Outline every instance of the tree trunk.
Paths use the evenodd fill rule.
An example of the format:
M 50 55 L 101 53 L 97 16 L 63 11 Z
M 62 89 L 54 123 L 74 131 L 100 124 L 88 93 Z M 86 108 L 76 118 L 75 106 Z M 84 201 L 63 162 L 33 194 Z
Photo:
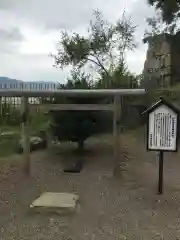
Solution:
M 24 163 L 24 171 L 27 176 L 31 175 L 30 174 L 30 145 L 29 128 L 29 122 L 28 115 L 29 117 L 28 110 L 29 112 L 28 105 L 28 98 L 24 97 L 22 97 L 21 104 L 23 120 L 22 123 L 22 137 L 23 145 Z
M 78 144 L 78 152 L 81 153 L 83 152 L 84 148 L 84 140 L 83 139 L 79 139 Z

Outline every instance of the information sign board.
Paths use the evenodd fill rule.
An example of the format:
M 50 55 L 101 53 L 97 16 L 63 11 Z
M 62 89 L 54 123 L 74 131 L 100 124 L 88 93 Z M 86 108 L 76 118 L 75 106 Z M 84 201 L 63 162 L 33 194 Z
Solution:
M 161 105 L 155 109 L 150 113 L 149 112 L 149 117 L 148 122 L 149 120 L 148 127 L 148 149 L 151 150 L 175 151 L 177 150 L 177 122 L 178 114 L 167 106 L 163 104 L 164 105 Z

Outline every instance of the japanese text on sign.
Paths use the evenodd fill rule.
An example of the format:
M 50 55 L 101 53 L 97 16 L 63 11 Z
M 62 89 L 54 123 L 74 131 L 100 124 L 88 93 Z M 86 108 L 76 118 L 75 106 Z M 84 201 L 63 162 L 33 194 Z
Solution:
M 160 150 L 176 150 L 177 126 L 177 114 L 173 111 L 164 105 L 157 109 L 149 115 L 149 135 L 148 144 L 149 149 Z

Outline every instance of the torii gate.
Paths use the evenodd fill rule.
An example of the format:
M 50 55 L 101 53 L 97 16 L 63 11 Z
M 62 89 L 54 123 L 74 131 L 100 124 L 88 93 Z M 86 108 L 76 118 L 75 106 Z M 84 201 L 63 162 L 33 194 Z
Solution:
M 145 89 L 93 89 L 89 90 L 79 89 L 70 90 L 60 89 L 57 88 L 57 84 L 35 83 L 21 83 L 19 84 L 0 84 L 0 97 L 21 97 L 21 103 L 22 115 L 24 118 L 22 125 L 23 150 L 25 171 L 29 174 L 30 172 L 30 142 L 28 130 L 28 122 L 26 118 L 26 114 L 29 110 L 28 97 L 53 97 L 58 95 L 67 96 L 67 97 L 71 96 L 75 97 L 82 96 L 99 96 L 106 97 L 110 96 L 114 98 L 114 104 L 50 104 L 50 109 L 63 110 L 95 110 L 104 111 L 104 110 L 113 112 L 113 125 L 114 147 L 114 172 L 118 169 L 119 153 L 119 126 L 121 115 L 121 102 L 122 96 L 136 95 L 140 95 L 145 94 Z

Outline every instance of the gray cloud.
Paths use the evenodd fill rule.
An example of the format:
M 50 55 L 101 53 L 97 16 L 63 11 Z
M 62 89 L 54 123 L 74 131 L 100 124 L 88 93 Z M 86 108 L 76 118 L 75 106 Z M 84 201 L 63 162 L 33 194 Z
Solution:
M 28 1 L 22 0 L 2 0 L 0 3 L 0 9 L 4 9 L 3 10 L 30 20 L 30 21 L 35 23 L 36 26 L 40 25 L 41 27 L 43 26 L 48 29 L 57 29 L 68 28 L 73 29 L 81 27 L 86 26 L 92 17 L 92 13 L 93 9 L 101 9 L 107 18 L 116 19 L 121 16 L 121 14 L 124 10 L 132 15 L 134 22 L 139 25 L 139 31 L 144 28 L 145 22 L 145 18 L 153 14 L 154 13 L 153 9 L 148 6 L 145 0 L 114 0 L 110 1 L 104 0 L 78 0 L 74 1 L 70 0 L 32 0 Z
M 83 33 L 86 31 L 89 22 L 92 17 L 92 13 L 93 9 L 100 9 L 103 13 L 105 17 L 111 21 L 114 21 L 119 18 L 124 10 L 133 17 L 132 18 L 135 25 L 138 25 L 136 33 L 136 38 L 139 43 L 139 47 L 135 52 L 127 54 L 127 61 L 130 69 L 134 72 L 141 72 L 145 57 L 146 47 L 142 43 L 144 31 L 147 25 L 145 19 L 153 14 L 155 12 L 148 7 L 145 0 L 87 0 L 65 0 L 0 0 L 0 61 L 3 63 L 0 67 L 0 75 L 6 75 L 15 78 L 25 80 L 56 80 L 63 82 L 68 72 L 52 68 L 52 62 L 46 54 L 40 56 L 34 55 L 25 55 L 23 52 L 19 53 L 18 48 L 22 42 L 29 39 L 24 39 L 22 33 L 26 35 L 26 29 L 31 32 L 40 33 L 52 36 L 52 32 L 58 32 L 63 29 L 69 29 Z M 36 47 L 36 40 L 34 36 L 33 43 Z M 42 42 L 46 46 L 50 46 L 47 44 Z M 48 53 L 51 49 L 47 50 Z M 6 53 L 12 53 L 9 55 Z
M 8 29 L 0 29 L 0 51 L 3 52 L 10 53 L 14 53 L 16 49 L 17 51 L 18 44 L 24 40 L 23 36 L 18 28 L 10 28 Z
M 137 36 L 139 39 L 139 35 L 143 35 L 146 25 L 147 25 L 145 19 L 150 16 L 154 14 L 154 10 L 147 5 L 146 0 L 114 0 L 110 1 L 104 0 L 78 0 L 74 1 L 70 0 L 33 0 L 29 1 L 21 0 L 7 0 L 3 1 L 0 1 L 0 9 L 4 9 L 8 13 L 10 12 L 22 18 L 27 19 L 35 26 L 48 31 L 55 30 L 69 29 L 73 30 L 82 28 L 86 28 L 89 22 L 92 17 L 92 13 L 93 9 L 100 9 L 108 19 L 115 20 L 119 17 L 124 10 L 132 16 L 132 20 L 138 25 Z
M 152 17 L 155 13 L 155 11 L 153 7 L 149 7 L 146 2 L 147 1 L 139 0 L 133 4 L 133 11 L 131 15 L 133 20 L 137 26 L 137 28 L 136 37 L 139 38 L 139 36 L 143 36 L 144 34 L 145 29 L 148 27 L 146 21 L 146 20 L 148 17 Z
M 46 26 L 44 27 L 53 28 L 61 27 L 72 28 L 77 27 L 81 24 L 85 24 L 86 20 L 90 21 L 89 20 L 91 13 L 90 9 L 92 8 L 93 2 L 94 0 L 87 1 L 81 0 L 71 1 L 73 0 L 68 0 L 64 1 L 60 0 L 45 0 L 47 1 L 41 0 L 33 0 L 29 1 L 19 0 L 7 0 L 5 1 L 0 1 L 0 8 L 8 11 L 9 10 L 16 14 L 30 19 L 37 24 Z
M 103 10 L 103 12 L 113 18 L 122 13 L 126 8 L 126 10 L 130 9 L 132 4 L 135 0 L 111 0 L 113 1 L 101 0 L 69 0 L 63 1 L 65 0 L 32 0 L 28 1 L 22 0 L 2 0 L 0 3 L 0 8 L 7 11 L 11 11 L 16 14 L 23 17 L 28 18 L 32 21 L 38 25 L 43 25 L 49 29 L 51 28 L 55 29 L 64 28 L 74 29 L 83 26 L 87 25 L 92 16 L 92 10 L 97 8 Z M 116 6 L 116 8 L 113 7 Z
M 0 76 L 6 76 L 12 78 L 14 78 L 25 81 L 53 81 L 62 82 L 62 83 L 66 81 L 66 75 L 68 74 L 68 70 L 62 72 L 60 69 L 53 68 L 52 66 L 53 62 L 51 58 L 46 55 L 36 55 L 30 56 L 18 54 L 11 54 L 1 53 L 0 56 L 0 63 L 1 61 L 0 70 Z
M 23 36 L 18 28 L 14 28 L 10 29 L 4 30 L 6 29 L 0 29 L 0 39 L 7 41 L 21 41 L 23 40 Z

